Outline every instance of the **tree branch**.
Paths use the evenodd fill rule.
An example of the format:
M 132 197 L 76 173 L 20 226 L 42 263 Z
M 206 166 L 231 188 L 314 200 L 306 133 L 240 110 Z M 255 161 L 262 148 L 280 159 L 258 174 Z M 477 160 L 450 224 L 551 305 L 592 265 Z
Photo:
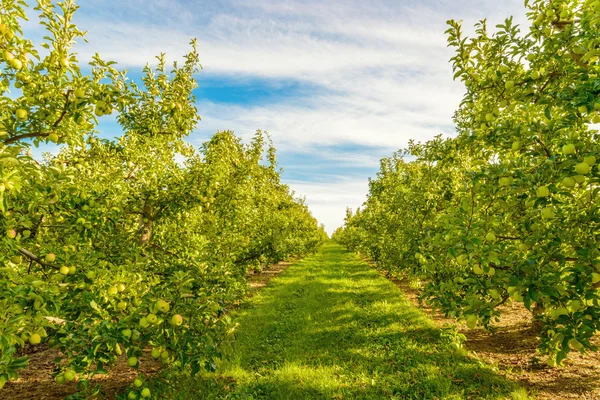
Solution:
M 60 268 L 59 267 L 44 261 L 39 257 L 27 250 L 21 247 L 18 251 L 22 254 L 27 257 L 31 260 L 43 266 L 51 268 L 56 270 L 60 270 Z

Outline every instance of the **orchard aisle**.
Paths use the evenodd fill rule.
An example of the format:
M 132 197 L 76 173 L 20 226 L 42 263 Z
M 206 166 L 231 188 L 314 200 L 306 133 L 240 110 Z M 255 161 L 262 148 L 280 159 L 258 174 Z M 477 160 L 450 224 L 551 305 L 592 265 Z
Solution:
M 444 337 L 428 318 L 405 300 L 398 289 L 357 257 L 333 242 L 327 242 L 317 254 L 293 265 L 250 300 L 248 305 L 236 315 L 240 324 L 233 359 L 215 376 L 202 377 L 183 385 L 179 398 L 284 399 L 461 399 L 465 398 L 484 399 L 527 398 L 523 389 L 497 375 L 489 368 L 452 350 L 450 340 Z

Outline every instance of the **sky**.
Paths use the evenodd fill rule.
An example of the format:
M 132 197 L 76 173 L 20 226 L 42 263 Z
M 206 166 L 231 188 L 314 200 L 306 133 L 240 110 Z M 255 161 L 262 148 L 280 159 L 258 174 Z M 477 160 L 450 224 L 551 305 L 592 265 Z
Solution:
M 453 81 L 451 65 L 452 50 L 446 46 L 446 20 L 463 20 L 466 33 L 479 19 L 488 18 L 491 28 L 513 14 L 517 23 L 526 24 L 524 0 L 370 0 L 285 0 L 81 0 L 75 23 L 86 32 L 89 43 L 76 46 L 80 61 L 86 62 L 96 51 L 103 59 L 117 61 L 119 68 L 128 69 L 135 76 L 147 62 L 163 51 L 169 60 L 176 60 L 189 51 L 191 38 L 197 38 L 203 70 L 198 75 L 197 106 L 202 119 L 197 129 L 187 140 L 198 146 L 219 130 L 231 130 L 246 140 L 258 129 L 269 132 L 278 151 L 278 163 L 283 169 L 283 180 L 300 196 L 304 196 L 314 216 L 331 232 L 343 223 L 346 207 L 356 208 L 361 205 L 368 190 L 368 178 L 376 175 L 380 159 L 405 146 L 410 139 L 425 141 L 439 134 L 454 135 L 452 116 L 459 104 L 465 89 L 461 83 Z M 101 122 L 100 129 L 115 130 L 114 120 Z

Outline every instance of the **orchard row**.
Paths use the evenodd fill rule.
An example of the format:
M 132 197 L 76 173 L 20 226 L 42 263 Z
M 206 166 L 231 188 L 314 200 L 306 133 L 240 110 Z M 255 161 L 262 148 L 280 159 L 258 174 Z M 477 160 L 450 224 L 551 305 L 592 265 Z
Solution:
M 408 149 L 383 160 L 377 177 L 370 181 L 368 201 L 354 213 L 348 211 L 345 226 L 336 232 L 336 239 L 376 260 L 378 267 L 397 275 L 407 275 L 423 281 L 422 298 L 429 304 L 474 328 L 479 325 L 488 328 L 500 317 L 499 307 L 510 301 L 524 304 L 533 314 L 540 329 L 540 351 L 549 355 L 548 364 L 553 366 L 562 361 L 570 351 L 597 350 L 593 340 L 600 327 L 600 170 L 600 136 L 592 124 L 600 123 L 600 1 L 527 1 L 531 26 L 524 34 L 508 19 L 489 34 L 485 20 L 477 24 L 475 38 L 464 38 L 459 22 L 449 21 L 448 42 L 456 51 L 452 61 L 456 79 L 465 82 L 466 94 L 454 117 L 459 135 L 451 138 L 438 137 L 425 143 L 411 142 Z
M 91 384 L 90 377 L 108 372 L 123 353 L 132 369 L 140 368 L 140 356 L 147 353 L 163 365 L 191 374 L 215 368 L 215 360 L 222 356 L 220 344 L 231 336 L 234 327 L 224 311 L 245 294 L 247 273 L 283 259 L 313 251 L 326 235 L 303 203 L 281 181 L 274 150 L 267 136 L 259 131 L 248 145 L 229 132 L 219 132 L 197 150 L 185 141 L 199 120 L 193 92 L 199 67 L 195 41 L 182 62 L 169 68 L 162 54 L 153 68 L 147 66 L 139 83 L 96 56 L 84 72 L 70 46 L 84 35 L 71 23 L 77 7 L 72 0 L 54 4 L 48 0 L 39 0 L 35 10 L 48 33 L 40 51 L 22 33 L 21 24 L 28 10 L 25 1 L 3 1 L 0 10 L 0 230 L 3 234 L 0 240 L 0 389 L 27 364 L 27 346 L 46 344 L 58 349 L 60 356 L 55 365 L 55 380 L 59 383 L 77 380 L 88 397 L 99 390 Z M 113 114 L 124 133 L 113 139 L 97 133 L 98 118 Z M 137 378 L 127 396 L 132 399 L 153 396 L 143 376 Z M 46 154 L 43 160 L 31 156 L 31 146 L 58 143 L 57 154 Z

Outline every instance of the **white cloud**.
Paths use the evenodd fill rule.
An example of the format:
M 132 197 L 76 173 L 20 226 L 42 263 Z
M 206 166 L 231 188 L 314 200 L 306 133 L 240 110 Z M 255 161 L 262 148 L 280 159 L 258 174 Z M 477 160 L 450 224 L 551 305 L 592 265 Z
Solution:
M 213 3 L 154 0 L 149 2 L 137 0 L 122 6 L 126 8 L 110 20 L 87 16 L 79 18 L 79 22 L 89 33 L 90 44 L 78 47 L 84 60 L 96 52 L 125 66 L 137 68 L 163 51 L 176 58 L 189 50 L 188 42 L 193 37 L 199 37 L 201 58 L 206 74 L 279 79 L 298 79 L 320 88 L 310 97 L 278 104 L 241 106 L 217 104 L 199 98 L 199 111 L 203 118 L 198 131 L 203 134 L 230 128 L 247 137 L 259 128 L 270 132 L 278 149 L 283 153 L 296 151 L 347 164 L 378 167 L 372 156 L 323 150 L 323 146 L 346 144 L 389 148 L 389 153 L 405 145 L 410 138 L 426 140 L 440 133 L 453 134 L 451 117 L 462 96 L 462 84 L 452 81 L 452 72 L 448 60 L 453 54 L 446 46 L 445 21 L 452 18 L 465 20 L 465 31 L 472 32 L 471 24 L 482 18 L 490 17 L 490 28 L 512 14 L 522 23 L 525 12 L 521 0 L 405 1 L 365 1 L 227 0 Z M 353 176 L 351 181 L 331 181 L 326 183 L 292 182 L 292 187 L 307 194 L 308 202 L 330 231 L 341 223 L 346 205 L 351 205 L 366 192 L 367 176 Z M 107 0 L 92 0 L 81 5 L 83 13 L 117 3 Z M 123 17 L 141 6 L 142 10 L 135 20 Z

